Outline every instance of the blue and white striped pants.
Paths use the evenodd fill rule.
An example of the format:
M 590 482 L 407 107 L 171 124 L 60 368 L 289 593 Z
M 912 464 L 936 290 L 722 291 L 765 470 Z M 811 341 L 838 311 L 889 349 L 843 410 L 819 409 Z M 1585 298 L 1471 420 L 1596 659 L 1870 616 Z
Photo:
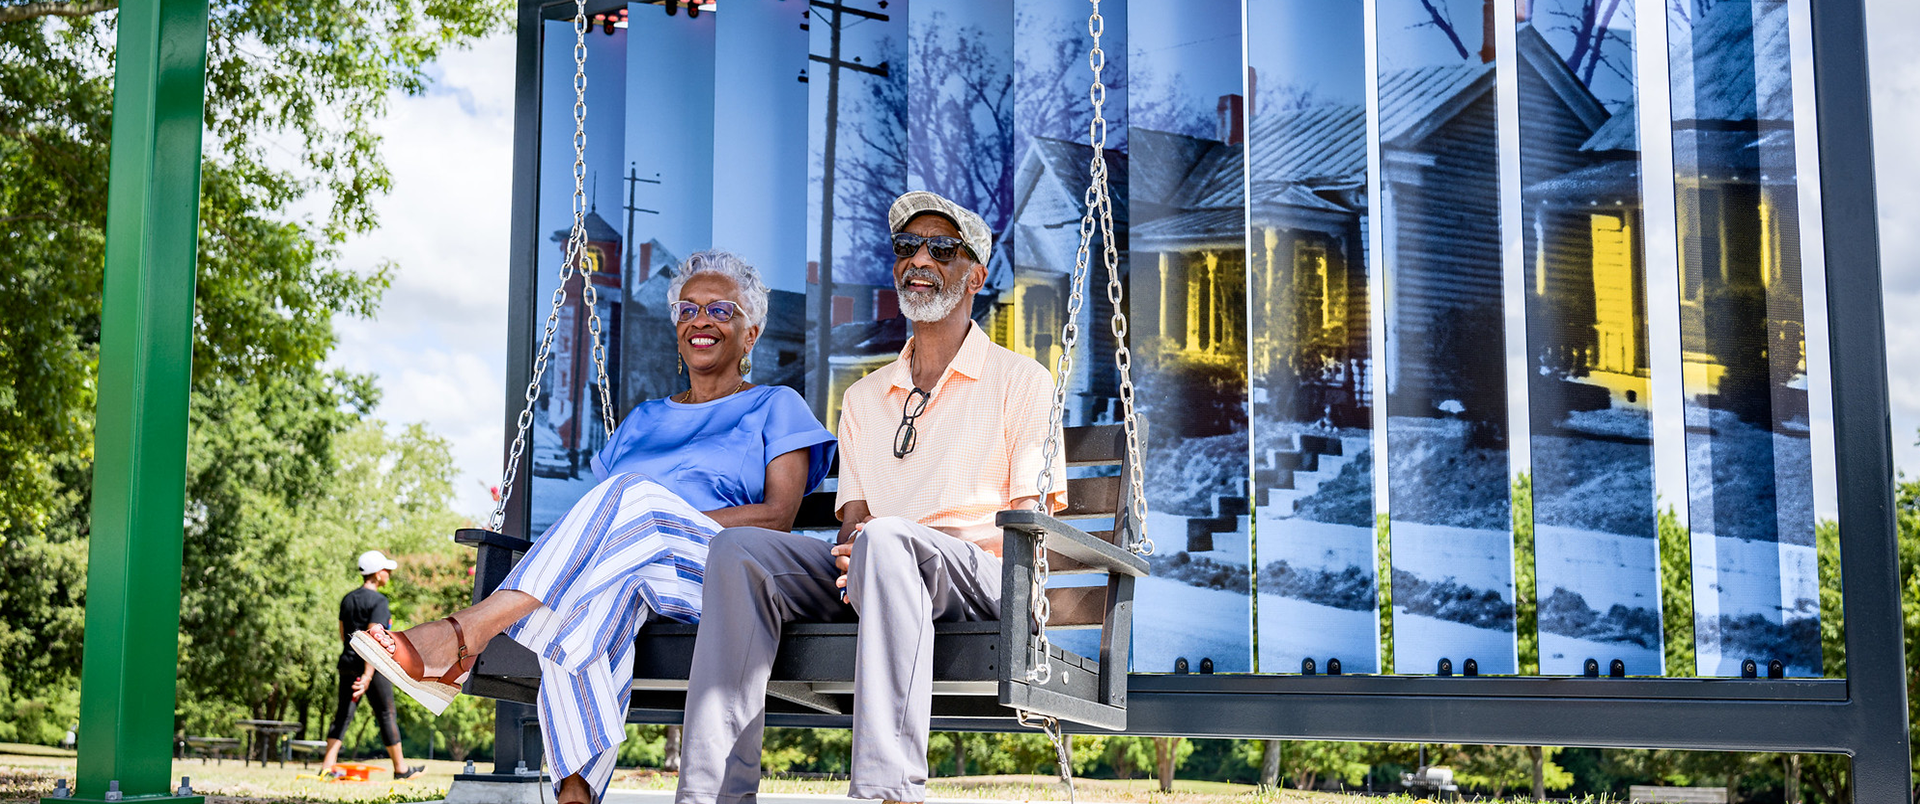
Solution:
M 721 526 L 670 491 L 645 476 L 631 473 L 609 477 L 578 501 L 563 519 L 543 534 L 499 588 L 521 590 L 544 604 L 505 633 L 540 656 L 542 671 L 538 708 L 546 754 L 556 783 L 577 772 L 591 785 L 597 801 L 605 793 L 614 769 L 629 702 L 635 640 L 650 611 L 681 622 L 697 622 L 701 611 L 703 579 L 709 542 Z

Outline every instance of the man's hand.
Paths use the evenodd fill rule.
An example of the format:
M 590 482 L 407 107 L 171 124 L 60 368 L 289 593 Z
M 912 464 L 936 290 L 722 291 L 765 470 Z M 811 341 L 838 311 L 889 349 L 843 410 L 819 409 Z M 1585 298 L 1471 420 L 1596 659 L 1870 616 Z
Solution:
M 854 539 L 858 538 L 864 525 L 872 520 L 872 515 L 863 516 L 856 521 L 850 520 L 850 526 L 843 526 L 843 541 L 832 547 L 831 553 L 835 558 L 835 565 L 841 574 L 836 580 L 836 585 L 841 591 L 840 596 L 843 603 L 849 602 L 846 591 L 849 581 L 850 562 Z
M 351 688 L 352 692 L 351 699 L 357 701 L 362 697 L 370 686 L 371 678 L 371 671 L 369 673 L 358 678 L 354 681 Z

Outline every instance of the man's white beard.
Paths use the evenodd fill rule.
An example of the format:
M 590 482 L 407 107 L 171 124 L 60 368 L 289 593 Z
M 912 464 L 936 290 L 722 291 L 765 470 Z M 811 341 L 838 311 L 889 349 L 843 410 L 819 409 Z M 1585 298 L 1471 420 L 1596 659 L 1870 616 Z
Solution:
M 964 286 L 958 283 L 943 284 L 931 294 L 907 291 L 904 286 L 905 279 L 917 274 L 910 272 L 902 277 L 896 288 L 903 315 L 911 321 L 929 323 L 943 320 L 952 313 L 964 295 Z M 918 272 L 918 276 L 924 277 L 932 272 Z M 939 282 L 940 278 L 936 276 L 933 281 Z

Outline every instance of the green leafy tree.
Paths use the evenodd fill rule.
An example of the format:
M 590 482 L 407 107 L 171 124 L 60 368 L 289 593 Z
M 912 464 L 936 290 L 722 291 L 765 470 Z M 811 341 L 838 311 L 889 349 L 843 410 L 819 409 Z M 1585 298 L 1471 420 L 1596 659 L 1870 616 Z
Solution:
M 318 670 L 294 663 L 311 656 L 330 631 L 291 636 L 333 605 L 306 589 L 325 555 L 297 535 L 314 524 L 307 506 L 335 471 L 332 439 L 364 414 L 375 398 L 371 381 L 326 369 L 335 316 L 369 316 L 387 282 L 388 266 L 357 272 L 340 264 L 336 250 L 344 238 L 376 227 L 373 202 L 390 185 L 374 126 L 395 96 L 427 88 L 427 65 L 443 52 L 505 25 L 511 6 L 506 0 L 436 0 L 432 2 L 281 0 L 217 5 L 211 10 L 193 361 L 182 702 L 182 712 L 278 714 Z M 0 266 L 0 426 L 0 696 L 0 721 L 19 724 L 33 701 L 69 687 L 80 658 L 96 373 L 117 4 L 112 0 L 0 0 Z M 243 612 L 236 605 L 285 594 L 302 612 L 281 605 Z M 290 214 L 296 203 L 321 211 L 313 220 Z
M 1451 746 L 1449 752 L 1457 783 L 1491 791 L 1495 797 L 1503 796 L 1507 789 L 1532 789 L 1532 773 L 1537 753 L 1542 773 L 1542 786 L 1548 790 L 1565 790 L 1573 784 L 1573 777 L 1552 760 L 1562 749 L 1552 747 L 1542 748 L 1515 746 L 1469 746 Z
M 1694 641 L 1694 621 L 1690 533 L 1673 508 L 1669 507 L 1658 512 L 1657 523 L 1665 672 L 1668 677 L 1691 677 L 1697 674 Z
M 1370 756 L 1373 752 L 1370 744 L 1324 741 L 1286 741 L 1282 744 L 1280 756 L 1281 774 L 1290 781 L 1293 788 L 1303 790 L 1317 789 L 1324 780 L 1336 780 L 1348 786 L 1356 786 L 1363 783 L 1371 768 Z

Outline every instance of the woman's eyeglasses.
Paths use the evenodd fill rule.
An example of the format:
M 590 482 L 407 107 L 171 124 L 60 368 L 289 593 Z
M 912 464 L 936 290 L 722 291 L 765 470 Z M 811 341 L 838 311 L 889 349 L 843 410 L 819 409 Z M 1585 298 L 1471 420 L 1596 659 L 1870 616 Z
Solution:
M 910 258 L 918 252 L 923 244 L 927 247 L 930 256 L 938 262 L 945 263 L 953 260 L 959 249 L 966 248 L 969 257 L 978 260 L 961 239 L 949 236 L 940 236 L 924 237 L 909 233 L 894 233 L 892 237 L 893 251 L 897 258 Z
M 703 308 L 709 319 L 716 323 L 726 323 L 739 313 L 741 307 L 735 302 L 726 300 L 714 301 L 703 306 L 689 301 L 679 300 L 670 303 L 669 307 L 675 323 L 686 323 L 694 320 Z
M 910 391 L 903 405 L 902 419 L 894 439 L 893 453 L 896 458 L 903 458 L 913 450 L 917 441 L 914 420 L 923 413 L 931 394 L 916 387 Z

